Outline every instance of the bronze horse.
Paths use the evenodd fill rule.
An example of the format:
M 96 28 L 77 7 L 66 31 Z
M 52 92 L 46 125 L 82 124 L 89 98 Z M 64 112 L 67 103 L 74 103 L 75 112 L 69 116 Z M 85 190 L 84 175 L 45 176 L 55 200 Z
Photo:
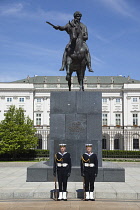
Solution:
M 71 24 L 71 23 L 69 20 L 70 30 L 71 30 L 70 43 L 67 49 L 66 67 L 66 73 L 67 71 L 66 79 L 68 82 L 69 91 L 71 91 L 71 77 L 73 72 L 76 72 L 77 74 L 78 82 L 80 86 L 80 91 L 84 91 L 84 78 L 87 62 L 86 56 L 87 52 L 87 48 L 85 47 L 83 38 L 82 34 L 82 30 L 80 24 L 76 25 L 77 24 Z

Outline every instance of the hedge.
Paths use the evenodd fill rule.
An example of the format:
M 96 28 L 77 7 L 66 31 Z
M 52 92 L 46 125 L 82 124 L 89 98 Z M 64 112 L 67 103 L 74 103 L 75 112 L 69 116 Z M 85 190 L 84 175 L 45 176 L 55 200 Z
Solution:
M 49 150 L 38 149 L 34 150 L 36 151 L 36 157 L 49 157 Z
M 16 158 L 13 154 L 8 153 L 2 154 L 0 154 L 0 160 L 32 160 L 36 158 L 48 158 L 49 156 L 49 150 L 36 149 L 32 149 L 30 150 L 29 150 L 16 154 Z M 140 151 L 134 151 L 118 150 L 102 150 L 102 158 L 140 158 Z
M 119 150 L 102 150 L 102 158 L 140 158 L 140 151 L 133 151 Z
M 0 154 L 0 160 L 33 160 L 33 159 L 42 157 L 45 158 L 49 157 L 49 150 L 35 149 L 29 149 L 31 150 L 27 150 L 23 152 L 16 154 L 16 157 L 15 154 L 11 153 Z

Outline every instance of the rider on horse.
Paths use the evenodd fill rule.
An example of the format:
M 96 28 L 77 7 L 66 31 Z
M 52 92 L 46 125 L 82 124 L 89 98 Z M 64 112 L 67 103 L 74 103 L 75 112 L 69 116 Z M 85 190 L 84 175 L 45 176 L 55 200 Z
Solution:
M 64 71 L 66 63 L 67 53 L 67 51 L 71 43 L 71 25 L 75 26 L 79 26 L 79 24 L 82 31 L 82 34 L 84 42 L 83 43 L 85 48 L 87 52 L 86 54 L 86 58 L 87 66 L 90 72 L 94 72 L 93 71 L 91 67 L 91 58 L 90 53 L 88 47 L 86 43 L 87 38 L 88 40 L 88 35 L 87 28 L 84 24 L 80 22 L 82 15 L 80 12 L 76 11 L 74 14 L 74 18 L 71 22 L 70 24 L 70 22 L 68 23 L 64 26 L 53 26 L 56 30 L 65 31 L 70 35 L 70 40 L 66 47 L 63 55 L 62 66 L 60 70 L 60 71 Z

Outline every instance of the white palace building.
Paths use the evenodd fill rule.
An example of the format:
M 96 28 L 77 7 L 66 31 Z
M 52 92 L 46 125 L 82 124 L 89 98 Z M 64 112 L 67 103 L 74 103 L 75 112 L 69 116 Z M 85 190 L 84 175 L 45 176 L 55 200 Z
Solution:
M 87 76 L 84 81 L 85 85 L 85 91 L 101 91 L 102 93 L 102 148 L 109 150 L 119 149 L 124 150 L 140 150 L 140 81 L 132 79 L 129 77 L 115 76 L 109 77 L 111 76 Z M 39 144 L 38 148 L 43 149 L 47 149 L 48 140 L 49 136 L 49 126 L 50 104 L 50 91 L 68 91 L 68 87 L 67 82 L 63 76 L 58 77 L 56 76 L 35 76 L 33 77 L 28 77 L 24 79 L 8 83 L 0 83 L 0 121 L 4 119 L 4 113 L 8 111 L 8 110 L 11 105 L 15 105 L 17 108 L 22 107 L 27 115 L 34 121 L 34 125 L 37 129 L 37 135 L 39 139 Z M 72 91 L 79 91 L 79 86 L 77 81 L 77 77 L 72 77 Z

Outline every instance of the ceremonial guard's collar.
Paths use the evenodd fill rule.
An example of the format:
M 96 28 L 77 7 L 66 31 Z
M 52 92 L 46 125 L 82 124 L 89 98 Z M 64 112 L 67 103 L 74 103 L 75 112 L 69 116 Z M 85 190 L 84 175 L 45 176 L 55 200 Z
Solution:
M 60 152 L 58 152 L 59 154 L 63 156 L 64 155 L 68 152 L 64 152 L 63 154 Z
M 85 154 L 88 154 L 86 155 L 90 156 L 94 153 L 93 152 L 89 154 L 89 153 L 86 152 Z

